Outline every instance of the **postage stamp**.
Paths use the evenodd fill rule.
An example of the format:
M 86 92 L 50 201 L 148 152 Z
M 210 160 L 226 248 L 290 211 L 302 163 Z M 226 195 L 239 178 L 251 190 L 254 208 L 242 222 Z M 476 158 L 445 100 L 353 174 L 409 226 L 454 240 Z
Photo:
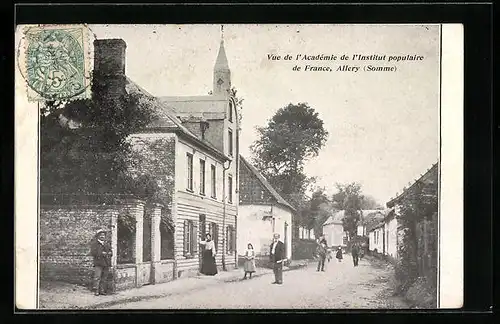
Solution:
M 47 26 L 41 25 L 25 28 L 18 53 L 19 67 L 28 87 L 27 92 L 29 101 L 64 100 L 71 100 L 87 98 L 90 93 L 90 80 L 91 63 L 88 33 L 88 28 L 83 25 L 67 25 Z

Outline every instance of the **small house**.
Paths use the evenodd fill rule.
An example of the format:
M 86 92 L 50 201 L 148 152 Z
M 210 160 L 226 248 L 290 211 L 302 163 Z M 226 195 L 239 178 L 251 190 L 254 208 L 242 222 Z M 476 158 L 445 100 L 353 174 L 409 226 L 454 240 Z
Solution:
M 273 233 L 279 233 L 281 239 L 285 245 L 287 259 L 291 259 L 292 253 L 292 217 L 295 212 L 295 208 L 282 197 L 271 185 L 265 178 L 247 159 L 240 155 L 240 183 L 238 219 L 238 254 L 243 255 L 247 248 L 248 243 L 252 244 L 257 255 L 264 256 L 269 254 L 270 245 L 273 237 Z

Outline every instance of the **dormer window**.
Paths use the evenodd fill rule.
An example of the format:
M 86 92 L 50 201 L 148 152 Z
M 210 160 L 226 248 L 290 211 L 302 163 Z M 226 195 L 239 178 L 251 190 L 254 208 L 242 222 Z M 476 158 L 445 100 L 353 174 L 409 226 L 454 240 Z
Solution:
M 228 118 L 230 122 L 233 122 L 233 104 L 231 100 L 229 103 L 229 109 Z

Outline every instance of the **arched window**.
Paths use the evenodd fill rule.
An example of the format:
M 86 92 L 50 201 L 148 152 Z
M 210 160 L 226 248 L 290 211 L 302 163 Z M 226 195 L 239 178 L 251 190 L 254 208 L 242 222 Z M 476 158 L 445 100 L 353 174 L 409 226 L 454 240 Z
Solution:
M 231 123 L 233 120 L 233 103 L 230 99 L 229 104 L 229 109 L 228 118 Z

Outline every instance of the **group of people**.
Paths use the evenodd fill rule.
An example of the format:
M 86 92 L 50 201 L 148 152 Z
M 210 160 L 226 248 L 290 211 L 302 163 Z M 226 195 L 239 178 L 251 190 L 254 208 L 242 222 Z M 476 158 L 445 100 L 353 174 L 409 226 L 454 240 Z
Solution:
M 218 274 L 215 257 L 217 253 L 216 250 L 215 245 L 212 239 L 211 234 L 206 234 L 206 239 L 199 243 L 204 246 L 202 254 L 202 264 L 201 268 L 200 273 L 212 276 Z M 248 243 L 246 253 L 245 251 L 244 275 L 243 279 L 247 279 L 247 274 L 252 279 L 252 275 L 255 271 L 255 254 L 252 243 Z
M 317 271 L 325 271 L 325 265 L 326 261 L 330 262 L 331 258 L 331 251 L 328 247 L 326 239 L 323 233 L 317 241 L 318 247 L 317 245 L 316 253 L 318 260 Z M 354 267 L 358 266 L 359 262 L 360 251 L 360 247 L 358 243 L 354 243 L 351 247 L 351 253 L 353 260 Z M 342 247 L 338 246 L 336 250 L 336 258 L 338 262 L 342 262 L 343 254 Z
M 92 241 L 91 248 L 91 254 L 94 260 L 94 267 L 93 288 L 95 295 L 107 294 L 109 290 L 108 283 L 109 270 L 111 266 L 111 258 L 113 254 L 110 245 L 106 240 L 106 230 L 99 230 Z M 286 260 L 285 249 L 284 243 L 280 239 L 280 234 L 274 233 L 269 253 L 271 266 L 273 269 L 275 279 L 273 284 L 283 284 L 283 265 Z M 205 240 L 199 241 L 204 247 L 202 254 L 202 263 L 200 273 L 211 276 L 218 274 L 215 255 L 217 254 L 216 247 L 210 233 L 205 235 Z M 318 262 L 317 271 L 325 271 L 325 262 L 331 260 L 331 252 L 327 244 L 326 238 L 323 234 L 317 241 L 318 245 L 316 252 L 319 260 Z M 252 274 L 256 272 L 255 259 L 256 255 L 252 244 L 248 243 L 244 258 L 244 275 L 243 279 L 252 278 Z M 360 252 L 360 248 L 357 243 L 352 245 L 351 251 L 354 266 L 358 266 Z M 336 249 L 336 258 L 340 263 L 343 258 L 342 246 Z
M 110 273 L 112 251 L 111 246 L 106 239 L 107 230 L 99 230 L 91 241 L 91 249 L 90 253 L 93 258 L 94 270 L 92 289 L 95 295 L 104 295 L 110 293 L 109 282 L 108 278 Z M 275 278 L 273 284 L 283 284 L 283 264 L 286 260 L 284 243 L 280 241 L 280 235 L 275 232 L 270 248 L 270 260 L 273 270 Z M 213 240 L 211 234 L 207 233 L 204 240 L 199 242 L 203 247 L 200 273 L 210 276 L 215 276 L 218 272 L 216 262 L 217 251 Z M 248 243 L 244 258 L 244 275 L 243 279 L 252 278 L 252 274 L 256 272 L 255 260 L 256 254 L 252 244 Z
M 275 278 L 273 284 L 283 284 L 283 264 L 286 260 L 285 249 L 284 243 L 280 239 L 280 234 L 276 233 L 273 236 L 273 240 L 270 246 L 270 260 L 273 270 Z M 217 274 L 217 269 L 215 259 L 216 251 L 210 234 L 206 234 L 206 240 L 199 243 L 205 246 L 203 253 L 201 273 L 207 275 L 213 275 Z M 244 267 L 243 265 L 244 275 L 243 280 L 251 279 L 254 272 L 256 272 L 256 267 L 255 262 L 256 254 L 252 244 L 248 242 L 244 257 Z

